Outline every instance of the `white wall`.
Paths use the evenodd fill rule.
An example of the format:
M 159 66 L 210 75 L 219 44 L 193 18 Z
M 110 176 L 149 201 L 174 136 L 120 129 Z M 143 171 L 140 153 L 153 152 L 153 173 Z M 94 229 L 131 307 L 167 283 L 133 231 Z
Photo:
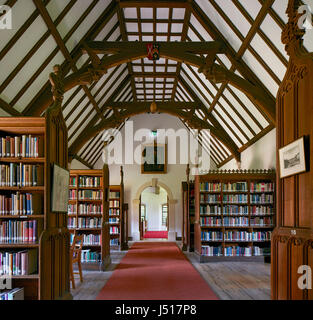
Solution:
M 86 170 L 90 169 L 79 161 L 75 159 L 73 159 L 71 163 L 69 165 L 69 169 L 73 170 L 78 169 L 82 169 L 80 170 L 88 169 Z
M 247 149 L 241 153 L 241 169 L 276 169 L 276 129 L 275 128 Z M 235 160 L 231 160 L 219 169 L 229 170 L 227 169 L 239 169 Z
M 147 188 L 142 192 L 141 197 L 141 204 L 145 204 L 146 206 L 146 210 L 147 230 L 150 231 L 156 231 L 167 230 L 166 226 L 162 226 L 162 204 L 168 203 L 167 202 L 167 192 L 162 188 L 160 188 L 160 190 L 159 194 L 156 194 L 152 192 L 151 188 Z
M 139 227 L 139 219 L 133 215 L 134 207 L 133 201 L 136 197 L 136 194 L 139 188 L 147 182 L 151 182 L 152 178 L 157 178 L 160 182 L 165 184 L 171 191 L 173 195 L 173 198 L 177 200 L 175 212 L 169 212 L 169 216 L 174 213 L 175 217 L 175 225 L 177 237 L 181 237 L 182 232 L 182 211 L 181 188 L 182 181 L 186 181 L 186 164 L 168 164 L 167 169 L 167 174 L 141 174 L 141 166 L 137 164 L 129 165 L 130 164 L 123 164 L 124 176 L 125 203 L 128 203 L 129 209 L 129 234 L 132 238 L 138 233 Z M 131 118 L 134 122 L 134 131 L 135 131 L 141 128 L 146 128 L 151 130 L 162 129 L 167 129 L 171 128 L 177 130 L 185 128 L 182 123 L 178 118 L 164 114 L 142 114 Z M 110 184 L 120 184 L 120 165 L 113 164 L 109 165 L 110 175 Z M 95 165 L 96 170 L 102 168 L 103 164 L 102 156 Z M 176 153 L 180 154 L 179 143 L 177 143 Z M 134 146 L 134 150 L 140 143 L 135 141 Z M 123 127 L 122 132 L 123 136 L 125 131 Z

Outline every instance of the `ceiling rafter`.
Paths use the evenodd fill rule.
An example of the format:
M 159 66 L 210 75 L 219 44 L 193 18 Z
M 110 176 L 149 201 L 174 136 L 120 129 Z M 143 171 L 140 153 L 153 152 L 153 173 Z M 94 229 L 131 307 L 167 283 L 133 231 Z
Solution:
M 34 3 L 39 11 L 45 22 L 47 26 L 55 40 L 66 60 L 70 62 L 73 72 L 77 72 L 79 70 L 78 69 L 72 58 L 70 53 L 65 44 L 50 16 L 46 8 L 41 0 L 33 0 Z M 82 85 L 82 87 L 85 93 L 88 97 L 91 103 L 96 111 L 103 120 L 104 120 L 103 114 L 102 114 L 98 105 L 91 93 L 86 85 Z
M 26 83 L 19 91 L 10 103 L 10 105 L 14 106 L 17 102 L 25 93 L 31 85 L 43 71 L 57 54 L 60 48 L 56 47 L 45 60 L 36 71 L 32 76 Z M 71 29 L 66 35 L 63 40 L 66 43 L 82 21 L 82 17 L 79 18 L 79 19 Z M 50 93 L 48 94 L 51 94 L 50 89 L 50 83 L 48 79 L 47 84 L 47 91 L 45 91 Z M 27 113 L 28 107 L 28 105 L 25 110 L 24 109 L 23 114 Z M 46 108 L 40 113 L 35 115 L 41 115 L 41 114 Z M 32 101 L 38 97 L 36 95 Z M 93 7 L 93 4 L 89 5 Z M 87 11 L 88 11 L 90 7 L 86 10 Z
M 111 83 L 111 84 L 102 95 L 98 100 L 98 104 L 100 104 L 114 85 L 114 83 Z M 76 128 L 69 137 L 69 141 L 72 139 L 80 128 L 78 125 Z M 89 112 L 81 121 L 81 123 L 85 123 L 88 119 L 92 113 L 93 112 Z M 119 80 L 122 75 L 125 71 L 127 69 L 124 69 L 123 73 L 120 73 L 116 79 L 117 80 Z M 103 114 L 105 110 L 106 112 L 106 108 L 101 107 L 101 111 Z M 106 118 L 107 114 L 104 114 L 104 118 Z M 98 119 L 96 120 L 100 119 L 96 116 L 94 116 Z
M 233 145 L 238 151 L 238 148 L 233 140 L 222 127 L 219 123 L 215 118 L 208 110 L 203 104 L 202 102 L 183 78 L 181 76 L 179 79 L 182 84 L 186 89 L 192 96 L 193 98 L 197 103 L 200 108 L 204 114 L 205 115 L 205 119 L 209 120 L 213 125 L 215 127 L 221 131 L 222 133 L 223 131 L 224 138 L 231 141 Z M 232 150 L 229 150 L 229 151 L 233 153 Z
M 96 116 L 89 121 L 88 127 L 87 127 L 83 129 L 83 130 L 73 142 L 70 147 L 69 150 L 69 161 L 71 161 L 72 157 L 79 151 L 84 144 L 85 143 L 82 143 L 81 139 L 84 138 L 88 128 L 89 127 L 93 127 L 97 122 L 100 119 Z M 123 89 L 129 82 L 131 77 L 129 76 L 131 75 L 127 75 L 114 91 L 111 95 L 107 100 L 106 103 L 114 101 L 115 99 Z
M 24 57 L 17 65 L 14 69 L 3 82 L 0 86 L 0 95 L 14 78 L 18 73 L 37 51 L 41 46 L 48 38 L 51 34 L 49 30 L 48 29 L 45 33 L 36 43 L 29 51 Z M 59 26 L 58 25 L 73 6 L 77 1 L 78 0 L 71 0 L 65 8 L 59 15 L 57 18 L 54 22 L 55 26 Z
M 183 27 L 181 38 L 182 43 L 183 42 L 186 42 L 189 26 L 191 15 L 191 8 L 192 7 L 188 6 L 185 11 L 185 13 Z M 174 98 L 177 85 L 177 77 L 175 81 L 172 94 L 172 99 Z M 177 76 L 178 77 L 180 73 L 181 69 L 181 62 L 179 62 L 177 66 L 177 71 L 176 69 Z
M 118 17 L 120 24 L 120 29 L 122 37 L 122 41 L 128 41 L 126 30 L 125 21 L 123 10 L 122 8 L 121 10 L 120 1 L 118 0 L 116 0 L 117 4 L 116 9 Z M 131 84 L 134 98 L 135 101 L 137 99 L 136 94 L 136 89 L 133 77 L 131 80 Z M 129 74 L 132 75 L 132 68 L 130 62 L 127 62 L 127 66 Z
M 37 10 L 35 10 L 32 14 L 27 20 L 14 35 L 10 41 L 9 41 L 1 51 L 0 54 L 0 62 L 4 57 L 15 44 L 20 38 L 28 28 L 35 20 L 39 15 L 39 11 Z M 6 5 L 10 6 L 12 8 L 16 2 L 16 0 L 14 1 L 7 1 Z M 51 0 L 46 0 L 45 3 L 46 6 L 50 1 Z
M 109 128 L 118 126 L 121 123 L 125 121 L 125 119 L 140 113 L 145 113 L 150 111 L 150 103 L 144 102 L 136 102 L 132 103 L 123 103 L 125 110 L 123 111 L 117 112 L 113 114 L 108 118 L 104 120 L 100 121 L 100 123 L 92 127 L 90 126 L 84 130 L 84 134 L 81 134 L 76 144 L 72 144 L 70 154 L 75 154 L 84 143 L 101 131 Z M 157 102 L 158 112 L 162 112 L 182 118 L 188 123 L 194 127 L 198 129 L 210 129 L 211 133 L 223 142 L 229 149 L 234 155 L 236 159 L 240 159 L 240 155 L 235 144 L 232 143 L 232 141 L 228 140 L 225 135 L 224 130 L 214 127 L 206 121 L 200 119 L 192 113 L 183 111 L 178 109 L 177 106 L 180 104 L 174 102 L 169 101 L 169 102 Z M 186 103 L 182 104 L 182 108 Z
M 257 32 L 257 33 L 262 39 L 271 49 L 279 59 L 285 66 L 286 68 L 288 65 L 288 61 L 285 57 L 277 48 L 273 43 L 266 35 L 262 30 L 261 27 L 260 27 Z M 242 14 L 249 22 L 252 26 L 254 22 L 254 21 L 252 18 L 239 1 L 240 0 L 232 0 L 232 1 L 234 4 Z
M 75 63 L 83 54 L 81 49 L 84 42 L 88 39 L 88 40 L 95 39 L 104 27 L 110 20 L 115 13 L 116 4 L 113 0 L 111 2 L 95 22 L 89 29 L 86 33 L 71 52 L 72 59 Z M 39 116 L 50 105 L 49 100 L 47 103 L 46 100 L 47 96 L 50 96 L 50 84 L 48 80 L 42 88 L 38 93 L 32 100 L 28 105 L 23 112 L 24 115 L 31 116 Z M 70 63 L 65 60 L 61 67 L 64 74 L 65 75 L 70 71 L 71 67 Z M 67 34 L 64 39 L 65 43 L 69 37 L 68 35 L 72 34 L 77 27 L 77 22 L 72 29 Z M 56 48 L 51 55 L 55 55 L 60 49 Z M 44 68 L 41 68 L 42 71 Z
M 232 63 L 234 69 L 239 71 L 245 79 L 248 79 L 260 87 L 264 92 L 264 94 L 268 96 L 269 101 L 272 101 L 273 110 L 275 106 L 275 99 L 269 91 L 244 62 L 240 59 L 236 58 L 236 52 L 230 45 L 225 38 L 217 28 L 202 10 L 195 2 L 192 2 L 192 13 L 198 20 L 202 25 L 207 32 L 216 40 L 221 40 L 225 43 L 226 47 L 226 52 L 227 56 Z M 272 113 L 267 115 L 274 124 L 276 120 L 273 115 L 274 109 Z M 251 28 L 250 31 L 250 38 L 252 33 Z M 268 1 L 274 1 L 272 0 L 266 0 L 268 4 Z M 265 6 L 263 6 L 261 10 L 263 10 Z M 255 28 L 257 23 L 255 20 Z

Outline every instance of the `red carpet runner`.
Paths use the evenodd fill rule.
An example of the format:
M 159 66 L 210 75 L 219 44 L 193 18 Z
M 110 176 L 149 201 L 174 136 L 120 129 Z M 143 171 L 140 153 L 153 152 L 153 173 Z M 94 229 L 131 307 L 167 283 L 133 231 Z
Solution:
M 146 233 L 145 231 L 144 238 L 149 239 L 147 238 L 152 238 L 157 239 L 155 238 L 163 239 L 167 239 L 168 237 L 168 232 L 166 231 L 147 231 Z
M 183 254 L 175 243 L 167 242 L 137 242 L 131 248 L 114 271 L 112 275 L 97 297 L 97 300 L 217 300 L 218 298 Z

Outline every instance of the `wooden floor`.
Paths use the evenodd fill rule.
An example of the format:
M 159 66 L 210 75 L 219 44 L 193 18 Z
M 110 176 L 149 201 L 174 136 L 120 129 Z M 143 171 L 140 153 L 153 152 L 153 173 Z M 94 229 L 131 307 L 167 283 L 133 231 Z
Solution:
M 270 300 L 270 264 L 261 262 L 221 262 L 199 263 L 196 259 L 194 253 L 185 253 L 185 254 L 212 289 L 222 300 Z
M 259 262 L 221 262 L 199 263 L 194 254 L 185 252 L 185 254 L 190 261 L 217 295 L 223 300 L 270 300 L 270 264 Z M 123 252 L 115 251 L 111 253 L 112 264 L 106 272 L 92 271 L 83 271 L 83 283 L 79 283 L 79 276 L 75 275 L 76 289 L 71 291 L 74 300 L 94 300 L 111 275 L 114 269 L 126 253 L 126 251 Z

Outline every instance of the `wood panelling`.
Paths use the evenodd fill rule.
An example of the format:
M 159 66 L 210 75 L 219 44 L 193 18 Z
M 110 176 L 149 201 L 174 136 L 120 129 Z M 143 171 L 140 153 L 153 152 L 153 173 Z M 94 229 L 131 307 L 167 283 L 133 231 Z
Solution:
M 300 265 L 306 265 L 313 269 L 312 247 L 311 243 L 313 239 L 312 220 L 313 216 L 312 212 L 313 176 L 310 167 L 312 167 L 312 156 L 308 163 L 307 171 L 287 178 L 280 179 L 280 173 L 277 169 L 277 210 L 278 215 L 277 226 L 274 232 L 272 242 L 272 299 L 313 299 L 312 290 L 303 290 L 298 287 L 298 279 L 302 274 L 297 272 Z M 277 150 L 286 145 L 303 136 L 308 143 L 313 133 L 313 123 L 311 115 L 313 110 L 313 55 L 306 52 L 302 45 L 302 38 L 306 29 L 299 29 L 297 22 L 299 18 L 297 10 L 301 3 L 297 0 L 289 0 L 287 11 L 289 20 L 282 34 L 282 41 L 290 58 L 288 68 L 284 79 L 279 89 L 277 97 Z M 312 144 L 307 143 L 305 150 L 307 154 L 312 155 Z M 279 168 L 279 159 L 277 151 L 277 168 Z

